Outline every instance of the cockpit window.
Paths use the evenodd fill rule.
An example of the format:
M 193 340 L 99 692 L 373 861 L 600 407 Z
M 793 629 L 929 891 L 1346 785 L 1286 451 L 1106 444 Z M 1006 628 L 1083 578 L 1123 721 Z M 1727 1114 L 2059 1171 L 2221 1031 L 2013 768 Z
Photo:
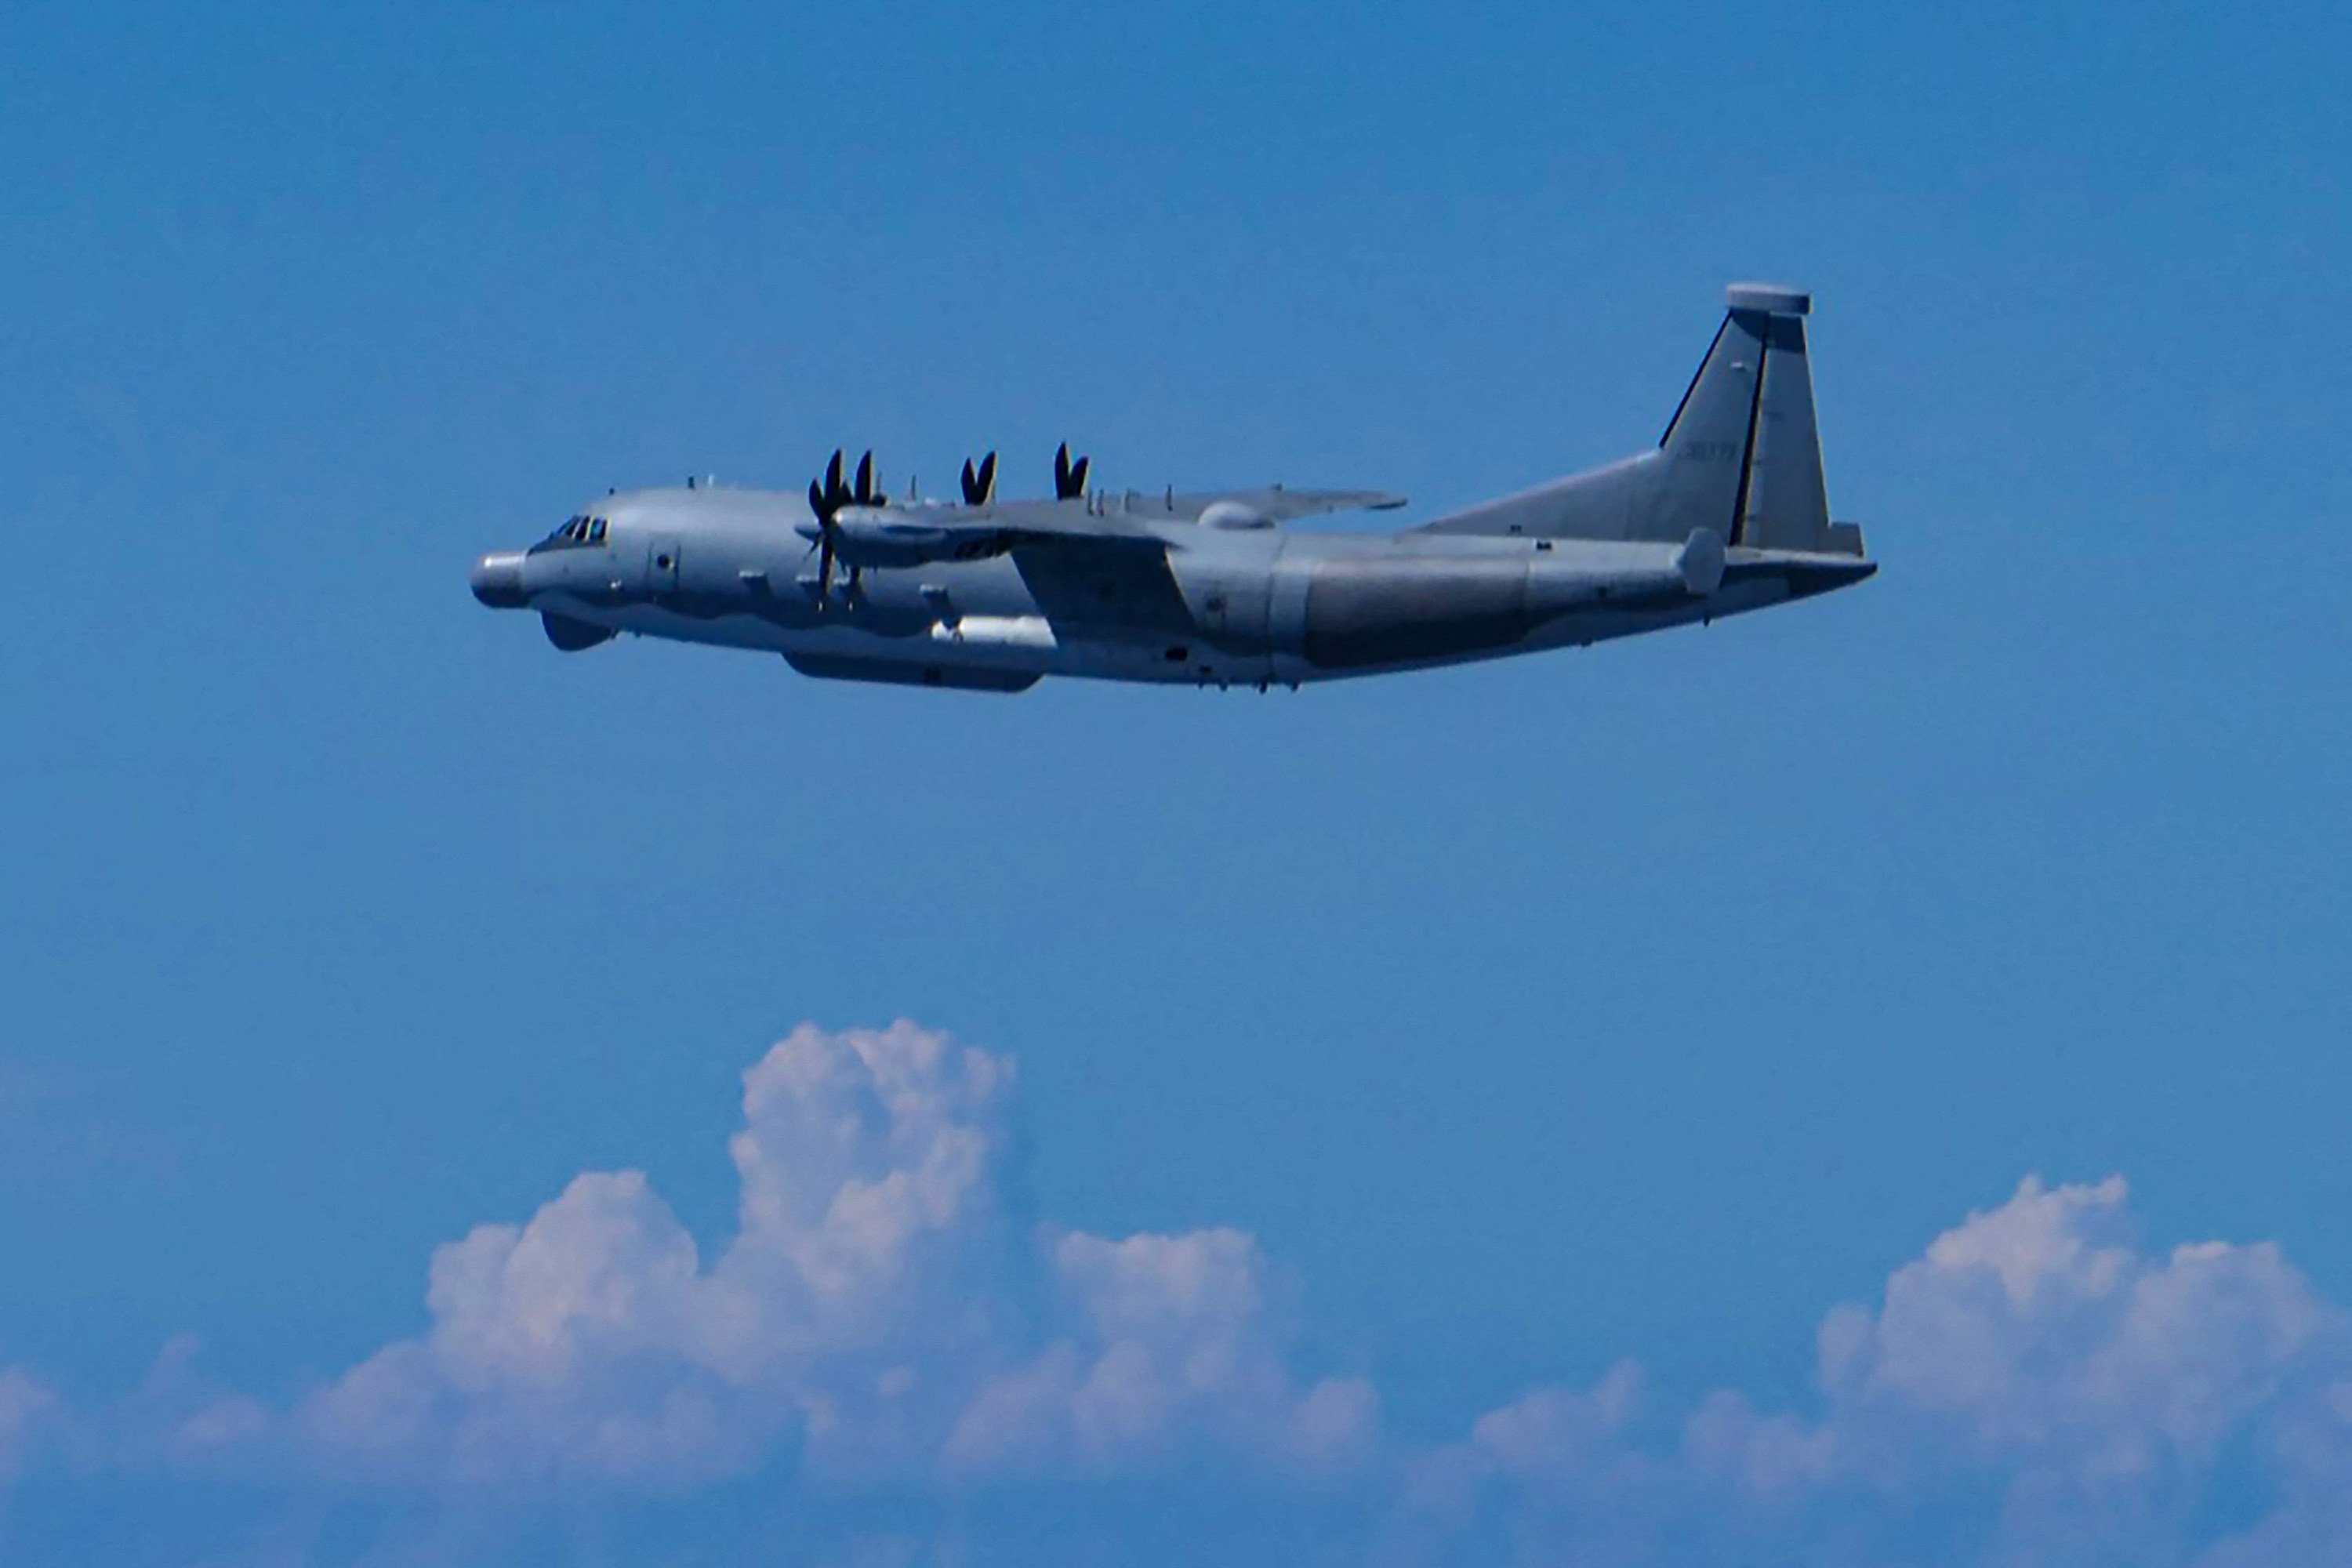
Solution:
M 605 543 L 609 520 L 601 516 L 578 514 L 572 517 L 532 549 L 532 552 L 574 547 L 600 547 Z

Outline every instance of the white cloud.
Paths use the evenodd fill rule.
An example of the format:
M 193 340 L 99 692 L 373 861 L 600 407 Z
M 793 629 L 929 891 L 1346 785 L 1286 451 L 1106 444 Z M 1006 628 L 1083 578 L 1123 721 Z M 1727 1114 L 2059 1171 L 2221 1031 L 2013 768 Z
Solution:
M 1640 1402 L 1643 1379 L 1638 1364 L 1625 1360 L 1614 1365 L 1588 1394 L 1553 1388 L 1536 1389 L 1512 1404 L 1481 1416 L 1473 1427 L 1472 1446 L 1501 1473 L 1525 1477 L 1575 1473 L 1586 1468 L 1622 1429 Z
M 1853 1307 L 1832 1315 L 1822 1331 L 1822 1382 L 1834 1409 L 1855 1425 L 1882 1411 L 1937 1424 L 1977 1453 L 2032 1451 L 2064 1464 L 2086 1481 L 2137 1476 L 2168 1460 L 2201 1460 L 2250 1414 L 2273 1398 L 2317 1342 L 2341 1333 L 2341 1321 L 2272 1245 L 2197 1244 L 2156 1258 L 2137 1248 L 2128 1231 L 2124 1182 L 2113 1177 L 2096 1185 L 2048 1188 L 2030 1178 L 2001 1208 L 1970 1217 L 1893 1276 L 1876 1318 Z
M 428 1332 L 388 1346 L 302 1403 L 289 1422 L 308 1461 L 344 1473 L 462 1480 L 586 1477 L 679 1485 L 744 1469 L 790 1444 L 817 1470 L 851 1473 L 1114 1472 L 1187 1447 L 1234 1452 L 1308 1469 L 1347 1463 L 1369 1451 L 1376 1414 L 1368 1384 L 1296 1380 L 1285 1363 L 1273 1272 L 1252 1237 L 1232 1230 L 1119 1238 L 1015 1227 L 1003 1204 L 1011 1062 L 904 1022 L 881 1031 L 797 1029 L 745 1074 L 744 1126 L 729 1143 L 740 1184 L 738 1232 L 709 1262 L 640 1172 L 586 1173 L 523 1225 L 486 1225 L 436 1252 L 430 1269 Z M 248 1410 L 213 1406 L 182 1430 L 184 1444 L 211 1430 L 250 1440 Z
M 2037 1484 L 2095 1490 L 2147 1482 L 2210 1462 L 2221 1444 L 2343 1346 L 2344 1322 L 2271 1244 L 2183 1246 L 2162 1257 L 2138 1249 L 2130 1234 L 2123 1181 L 2051 1188 L 2030 1177 L 2001 1207 L 1972 1215 L 1891 1276 L 1877 1311 L 1849 1304 L 1830 1313 L 1818 1337 L 1825 1415 L 1819 1423 L 1755 1417 L 1735 1395 L 1717 1396 L 1692 1422 L 1687 1447 L 1696 1463 L 1759 1493 L 1838 1479 L 1891 1481 L 1906 1462 L 2007 1464 L 2037 1471 Z
M 1614 1439 L 1622 1424 L 1607 1384 L 1589 1396 L 1539 1392 L 1480 1419 L 1472 1445 L 1443 1456 L 1458 1494 L 1466 1478 L 1488 1486 L 1487 1502 L 1552 1542 L 1641 1524 L 1658 1561 L 1705 1560 L 1728 1540 L 1799 1553 L 1895 1549 L 1921 1510 L 1944 1510 L 1942 1561 L 2031 1563 L 2186 1563 L 2209 1547 L 2216 1563 L 2302 1563 L 2310 1541 L 2351 1541 L 2340 1482 L 2352 1481 L 2352 1382 L 2346 1321 L 2271 1245 L 2200 1244 L 2150 1254 L 2132 1238 L 2122 1181 L 2052 1187 L 2028 1178 L 2004 1205 L 1970 1216 L 1892 1275 L 1876 1309 L 1850 1304 L 1831 1311 L 1819 1332 L 1821 1411 L 1764 1414 L 1736 1390 L 1710 1394 L 1684 1423 L 1676 1450 L 1652 1456 Z M 2236 1539 L 2199 1519 L 2217 1492 L 2231 1488 L 2281 1498 L 2266 1524 Z M 1618 1511 L 1566 1518 L 1547 1501 L 1594 1489 L 1615 1481 Z
M 881 1031 L 798 1029 L 744 1074 L 743 1125 L 728 1144 L 740 1184 L 735 1233 L 709 1258 L 639 1172 L 584 1173 L 525 1222 L 482 1225 L 431 1259 L 426 1332 L 389 1345 L 286 1410 L 204 1384 L 190 1343 L 168 1347 L 142 1392 L 112 1415 L 115 1460 L 277 1479 L 364 1479 L 377 1497 L 433 1500 L 451 1484 L 481 1483 L 467 1509 L 527 1494 L 515 1481 L 583 1479 L 677 1496 L 771 1462 L 798 1501 L 882 1487 L 934 1502 L 1109 1479 L 1182 1491 L 1210 1465 L 1292 1522 L 1265 1540 L 1349 1560 L 1692 1564 L 1735 1561 L 1848 1563 L 1924 1561 L 2001 1568 L 2278 1568 L 2352 1561 L 2352 1328 L 2273 1245 L 2210 1242 L 2152 1251 L 2134 1236 L 2123 1182 L 2050 1186 L 2032 1178 L 1893 1271 L 1877 1301 L 1834 1308 L 1818 1331 L 1818 1394 L 1795 1410 L 1765 1409 L 1736 1389 L 1667 1405 L 1627 1360 L 1583 1388 L 1535 1388 L 1474 1419 L 1459 1442 L 1412 1451 L 1383 1439 L 1372 1385 L 1297 1370 L 1291 1282 L 1246 1233 L 1226 1228 L 1113 1237 L 1023 1223 L 1008 1212 L 1012 1063 L 904 1022 Z M 0 1479 L 62 1418 L 53 1395 L 24 1372 L 0 1372 Z M 922 1526 L 892 1523 L 892 1550 L 924 1556 Z
M 1117 1241 L 1081 1233 L 1062 1234 L 1051 1247 L 1053 1279 L 1068 1320 L 1066 1332 L 1030 1362 L 989 1381 L 959 1422 L 949 1447 L 949 1459 L 961 1470 L 1109 1469 L 1166 1450 L 1188 1431 L 1223 1447 L 1309 1471 L 1340 1466 L 1364 1457 L 1375 1425 L 1376 1398 L 1367 1382 L 1327 1380 L 1301 1393 L 1270 1333 L 1269 1269 L 1254 1239 L 1235 1230 L 1216 1229 L 1179 1236 L 1139 1235 Z

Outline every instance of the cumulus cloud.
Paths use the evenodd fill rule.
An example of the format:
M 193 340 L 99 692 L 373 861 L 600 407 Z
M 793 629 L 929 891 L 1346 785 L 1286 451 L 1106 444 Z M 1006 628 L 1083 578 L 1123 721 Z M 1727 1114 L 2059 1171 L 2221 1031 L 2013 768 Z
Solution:
M 2162 1465 L 2202 1461 L 2251 1414 L 2273 1400 L 2318 1342 L 2339 1337 L 2342 1322 L 2273 1245 L 2196 1244 L 2156 1257 L 2137 1248 L 2128 1228 L 2124 1182 L 2115 1177 L 2096 1185 L 2048 1188 L 2030 1178 L 2001 1208 L 1972 1216 L 1892 1276 L 1877 1314 L 1852 1306 L 1832 1315 L 1821 1331 L 1822 1381 L 1840 1423 L 1864 1430 L 1890 1419 L 1923 1425 L 1972 1455 L 2032 1452 L 2087 1486 L 2143 1477 Z
M 2203 1243 L 2153 1256 L 2134 1244 L 2122 1180 L 2053 1188 L 2029 1177 L 2003 1206 L 1972 1215 L 1891 1276 L 1878 1310 L 1850 1305 L 1832 1311 L 1820 1331 L 1820 1379 L 1828 1412 L 1819 1423 L 1754 1418 L 1734 1396 L 1719 1396 L 1693 1421 L 1688 1447 L 1696 1463 L 1756 1493 L 1841 1477 L 1892 1484 L 1912 1460 L 2011 1465 L 2040 1489 L 2093 1493 L 2177 1479 L 2210 1463 L 2225 1441 L 2342 1350 L 2344 1322 L 2272 1244 Z
M 1063 1234 L 1049 1247 L 1055 1294 L 1064 1306 L 1066 1330 L 1042 1354 L 987 1382 L 954 1429 L 948 1458 L 960 1469 L 1106 1471 L 1170 1447 L 1184 1432 L 1225 1449 L 1309 1471 L 1341 1466 L 1364 1455 L 1374 1427 L 1376 1402 L 1369 1383 L 1328 1379 L 1301 1393 L 1269 1334 L 1269 1270 L 1253 1238 L 1235 1230 L 1217 1229 L 1180 1236 L 1140 1235 L 1116 1241 L 1080 1233 Z
M 2345 1320 L 2271 1244 L 2202 1243 L 2152 1254 L 2132 1237 L 2123 1181 L 2052 1187 L 2030 1177 L 2002 1206 L 1971 1215 L 1890 1277 L 1880 1303 L 1835 1308 L 1819 1331 L 1819 1411 L 1764 1413 L 1736 1390 L 1712 1394 L 1685 1420 L 1672 1451 L 1651 1454 L 1615 1441 L 1622 1400 L 1607 1383 L 1588 1395 L 1541 1390 L 1478 1420 L 1472 1441 L 1433 1462 L 1455 1490 L 1475 1478 L 1524 1524 L 1570 1532 L 1646 1523 L 1652 1550 L 1675 1562 L 1704 1537 L 1717 1552 L 1726 1539 L 1870 1561 L 1869 1544 L 1892 1552 L 1924 1510 L 1942 1520 L 1943 1561 L 2023 1563 L 2304 1563 L 2313 1541 L 2347 1542 L 2342 1483 L 2352 1479 L 2352 1370 Z M 1622 1505 L 1612 1515 L 1586 1511 L 1563 1525 L 1553 1501 L 1607 1484 Z M 2252 1531 L 2233 1532 L 2209 1522 L 2270 1499 L 2274 1510 Z
M 2004 1568 L 2274 1568 L 2352 1561 L 2352 1326 L 2273 1245 L 2211 1242 L 2150 1249 L 2135 1235 L 2125 1183 L 2021 1184 L 2003 1204 L 1969 1215 L 1891 1273 L 1874 1300 L 1833 1308 L 1818 1330 L 1816 1391 L 1795 1408 L 1768 1408 L 1734 1388 L 1669 1403 L 1629 1359 L 1583 1386 L 1528 1389 L 1431 1447 L 1384 1436 L 1371 1384 L 1299 1370 L 1294 1285 L 1247 1234 L 1229 1228 L 1112 1237 L 1027 1223 L 1011 1209 L 1013 1063 L 905 1022 L 882 1030 L 795 1030 L 744 1074 L 743 1124 L 728 1143 L 740 1187 L 736 1226 L 709 1256 L 638 1171 L 584 1173 L 524 1221 L 482 1225 L 431 1258 L 425 1332 L 388 1345 L 288 1406 L 205 1384 L 192 1342 L 169 1346 L 139 1394 L 111 1416 L 116 1462 L 305 1483 L 361 1481 L 371 1495 L 415 1500 L 469 1488 L 467 1510 L 586 1480 L 594 1495 L 679 1498 L 758 1468 L 797 1505 L 882 1486 L 898 1501 L 1089 1493 L 1119 1500 L 1211 1489 L 1223 1512 L 1244 1493 L 1261 1513 L 1244 1532 L 1282 1559 L 1617 1563 L 1929 1562 Z M 109 1417 L 64 1424 L 56 1398 L 26 1373 L 0 1370 L 0 1480 L 57 1427 L 104 1431 Z M 1028 1510 L 1004 1548 L 1013 1561 L 1128 1557 L 1115 1521 L 1069 1552 L 1048 1551 Z M 930 1543 L 894 1509 L 887 1556 L 992 1558 L 978 1536 Z
M 1234 1230 L 1116 1237 L 1017 1226 L 1003 1201 L 1012 1063 L 903 1022 L 885 1030 L 795 1030 L 744 1075 L 743 1126 L 729 1142 L 740 1189 L 735 1236 L 709 1260 L 639 1172 L 585 1173 L 524 1224 L 485 1224 L 431 1260 L 426 1333 L 385 1347 L 260 1433 L 246 1401 L 211 1405 L 183 1428 L 189 1443 L 216 1431 L 229 1447 L 275 1435 L 310 1462 L 344 1474 L 468 1481 L 580 1478 L 680 1485 L 740 1471 L 788 1449 L 814 1469 L 856 1475 L 1120 1470 L 1195 1447 L 1312 1470 L 1367 1452 L 1377 1416 L 1369 1385 L 1354 1381 L 1302 1382 L 1287 1369 L 1274 1272 L 1252 1238 Z

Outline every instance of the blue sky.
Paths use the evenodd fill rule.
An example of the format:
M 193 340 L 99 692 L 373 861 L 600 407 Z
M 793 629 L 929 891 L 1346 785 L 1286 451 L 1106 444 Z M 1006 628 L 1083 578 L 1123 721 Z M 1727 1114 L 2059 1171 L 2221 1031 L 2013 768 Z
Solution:
M 0 1363 L 5 1553 L 13 1561 L 635 1560 L 651 1538 L 691 1560 L 1189 1560 L 1236 1495 L 1287 1561 L 1367 1549 L 1549 1561 L 1617 1529 L 1638 1561 L 1724 1549 L 1644 1531 L 1661 1513 L 1759 1531 L 1791 1561 L 1978 1560 L 2050 1451 L 1938 1447 L 1830 1375 L 1816 1336 L 1835 1302 L 1910 1322 L 1891 1282 L 1937 1238 L 2062 1235 L 2168 1290 L 2173 1246 L 2223 1237 L 2279 1322 L 2334 1323 L 2352 1296 L 2346 1063 L 2344 470 L 2352 181 L 2337 9 L 1942 8 L 969 7 L 174 8 L 24 4 L 0 22 L 0 237 L 14 308 L 0 342 L 0 451 L 18 569 L 0 624 Z M 1032 489 L 1066 437 L 1113 483 L 1291 481 L 1401 489 L 1423 513 L 1627 452 L 1653 439 L 1738 277 L 1807 285 L 1833 503 L 1885 563 L 1869 586 L 1780 614 L 1574 654 L 1265 698 L 1052 684 L 1010 702 L 819 685 L 755 658 L 633 643 L 568 659 L 464 593 L 469 556 L 535 537 L 603 487 L 703 474 L 793 487 L 845 442 L 936 488 L 988 446 Z M 583 1173 L 636 1169 L 708 1262 L 735 1237 L 743 1072 L 804 1020 L 824 1037 L 905 1017 L 1019 1066 L 988 1115 L 983 1241 L 1023 1260 L 938 1280 L 952 1299 L 1020 1304 L 989 1366 L 1121 1340 L 1031 1237 L 1238 1235 L 1283 1400 L 1370 1388 L 1378 1430 L 1314 1480 L 1217 1436 L 1240 1395 L 1169 1410 L 1164 1447 L 984 1482 L 906 1460 L 849 1486 L 766 1416 L 691 1478 L 454 1480 L 413 1453 L 395 1475 L 305 1468 L 293 1433 L 354 1365 L 448 1327 L 425 1302 L 435 1248 L 533 1215 Z M 2344 1385 L 2338 1327 L 2277 1332 L 2257 1400 L 2174 1456 L 2212 1505 L 2157 1542 L 2087 1501 L 2040 1561 L 2189 1561 L 2295 1492 L 2260 1461 Z M 1623 1506 L 1547 1494 L 1474 1426 L 1548 1388 L 1706 1500 Z M 1807 1500 L 1759 1503 L 1695 1423 L 1720 1390 L 1804 1424 Z M 1434 1522 L 1396 1522 L 1369 1499 L 1471 1460 L 1517 1479 Z M 252 1415 L 226 1460 L 154 1434 L 225 1407 Z M 2097 1339 L 2011 1301 L 2023 1366 Z M 1834 1456 L 1916 1441 L 1908 1480 L 1857 1480 Z M 1633 1361 L 1640 1414 L 1602 1419 L 1612 1367 Z M 1906 1518 L 1974 1521 L 1927 1556 Z M 788 1404 L 824 1366 L 745 1385 Z

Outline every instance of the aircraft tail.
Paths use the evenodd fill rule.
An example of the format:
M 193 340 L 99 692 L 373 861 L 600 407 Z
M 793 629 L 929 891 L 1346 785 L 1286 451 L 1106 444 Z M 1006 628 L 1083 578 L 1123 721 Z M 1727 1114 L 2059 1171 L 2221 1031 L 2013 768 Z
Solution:
M 1730 546 L 1862 556 L 1861 529 L 1830 520 L 1805 331 L 1811 295 L 1785 289 L 1744 283 L 1727 289 L 1727 314 L 1654 451 L 1478 507 L 1427 525 L 1431 531 L 1676 542 L 1706 528 Z
M 1801 292 L 1755 285 L 1737 285 L 1727 291 L 1728 314 L 1659 445 L 1665 469 L 1654 505 L 1661 538 L 1677 537 L 1686 527 L 1714 526 L 1730 545 L 1765 549 L 1861 554 L 1858 528 L 1841 531 L 1830 520 L 1805 331 L 1811 298 Z

